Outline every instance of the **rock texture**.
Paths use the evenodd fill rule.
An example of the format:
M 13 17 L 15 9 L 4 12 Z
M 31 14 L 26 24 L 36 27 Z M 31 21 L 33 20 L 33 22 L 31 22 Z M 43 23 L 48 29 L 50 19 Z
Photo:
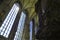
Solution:
M 45 10 L 46 12 L 45 12 L 45 15 L 46 15 L 46 25 L 44 25 L 44 22 L 42 22 L 42 28 L 41 27 L 37 34 L 39 36 L 37 37 L 39 40 L 60 40 L 60 12 L 59 11 L 60 11 L 60 0 L 47 0 L 47 4 L 46 4 L 46 10 Z M 43 10 L 41 9 L 40 4 L 41 4 L 41 1 L 39 1 L 37 2 L 38 4 L 36 4 L 37 7 L 36 8 L 37 11 L 35 12 L 40 13 L 40 10 Z M 42 19 L 44 19 L 44 14 L 43 16 Z M 39 9 L 38 8 L 39 8 Z M 40 16 L 39 16 L 40 17 Z M 40 19 L 41 19 L 41 18 Z M 43 25 L 44 25 L 44 26 Z M 39 27 L 40 27 L 40 26 Z

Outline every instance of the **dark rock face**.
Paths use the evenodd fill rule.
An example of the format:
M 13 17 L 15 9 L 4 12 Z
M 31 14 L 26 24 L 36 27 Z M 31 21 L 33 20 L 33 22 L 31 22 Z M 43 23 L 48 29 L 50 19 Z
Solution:
M 40 40 L 60 40 L 60 0 L 47 0 L 46 11 L 45 15 L 46 14 L 47 21 L 47 25 L 45 26 L 41 26 L 44 27 L 40 29 L 37 34 L 38 37 L 36 37 Z M 38 1 L 36 5 L 37 7 L 36 8 L 36 12 L 39 13 L 41 13 L 38 11 L 42 10 L 40 9 L 42 8 L 38 9 L 40 6 L 40 4 L 41 0 L 40 2 Z M 40 17 L 40 16 L 39 15 L 39 17 Z
M 0 0 L 0 5 L 3 1 L 4 0 Z

